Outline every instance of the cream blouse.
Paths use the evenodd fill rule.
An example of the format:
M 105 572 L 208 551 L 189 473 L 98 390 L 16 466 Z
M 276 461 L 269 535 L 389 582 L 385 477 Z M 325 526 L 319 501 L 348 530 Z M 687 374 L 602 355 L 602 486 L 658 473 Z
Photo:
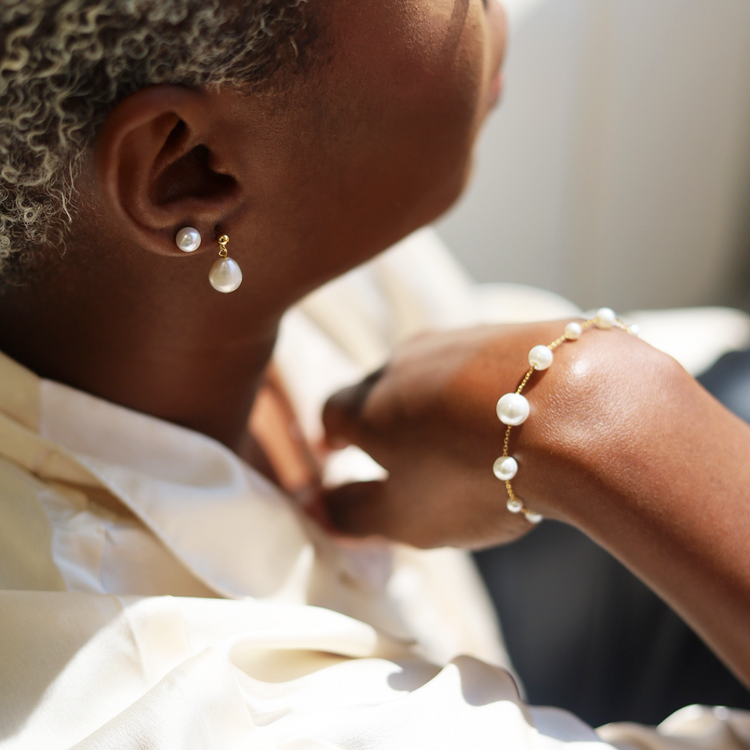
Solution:
M 485 594 L 467 557 L 454 550 L 421 552 L 399 545 L 336 542 L 320 530 L 285 495 L 220 444 L 204 436 L 39 378 L 0 354 L 0 650 L 0 748 L 209 748 L 452 748 L 529 747 L 599 741 L 593 732 L 564 711 L 529 709 L 521 699 Z M 325 395 L 381 363 L 394 343 L 424 326 L 468 323 L 479 317 L 468 282 L 430 235 L 422 233 L 368 268 L 311 297 L 285 318 L 276 360 L 308 438 L 320 436 L 319 409 Z M 714 732 L 713 745 L 731 747 L 732 732 L 750 732 L 747 717 L 704 712 L 673 720 L 672 734 L 692 722 L 692 733 Z M 371 477 L 382 470 L 351 448 L 332 460 L 329 480 Z M 614 727 L 607 737 L 664 744 L 652 731 Z M 411 285 L 415 264 L 430 272 Z M 441 305 L 429 300 L 433 283 L 441 290 Z M 567 303 L 545 296 L 550 305 Z

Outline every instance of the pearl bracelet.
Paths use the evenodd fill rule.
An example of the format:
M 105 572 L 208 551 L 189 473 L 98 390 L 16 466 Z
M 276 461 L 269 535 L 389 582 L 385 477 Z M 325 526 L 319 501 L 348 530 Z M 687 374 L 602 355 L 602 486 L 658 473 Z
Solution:
M 543 520 L 543 516 L 526 507 L 521 499 L 515 495 L 511 483 L 518 471 L 518 462 L 508 453 L 511 429 L 522 424 L 529 418 L 530 408 L 528 400 L 521 394 L 534 372 L 547 370 L 553 363 L 555 350 L 563 343 L 577 340 L 586 329 L 593 327 L 606 330 L 616 327 L 637 336 L 639 332 L 636 325 L 628 326 L 619 319 L 611 308 L 601 308 L 594 317 L 582 323 L 572 322 L 567 325 L 562 336 L 550 344 L 536 346 L 529 352 L 529 369 L 515 392 L 506 394 L 500 398 L 496 406 L 497 416 L 506 427 L 502 456 L 495 461 L 493 471 L 496 477 L 505 484 L 508 494 L 507 509 L 514 514 L 523 513 L 527 521 L 533 524 L 538 524 Z

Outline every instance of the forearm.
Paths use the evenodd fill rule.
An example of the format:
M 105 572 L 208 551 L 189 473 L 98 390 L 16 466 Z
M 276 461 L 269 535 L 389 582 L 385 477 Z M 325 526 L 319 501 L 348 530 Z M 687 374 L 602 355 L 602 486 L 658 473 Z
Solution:
M 519 453 L 530 470 L 519 476 L 518 490 L 543 513 L 575 525 L 614 554 L 670 603 L 748 685 L 750 681 L 750 552 L 748 511 L 750 488 L 750 428 L 727 411 L 670 359 L 625 336 L 595 333 L 575 351 L 562 352 L 555 379 L 541 380 L 535 398 L 540 406 L 526 436 L 519 438 Z
M 580 340 L 559 346 L 551 369 L 533 373 L 523 392 L 532 407 L 529 419 L 512 431 L 509 449 L 519 466 L 512 488 L 528 508 L 576 526 L 612 552 L 678 610 L 749 686 L 750 682 L 750 520 L 750 429 L 709 396 L 675 361 L 624 332 L 591 329 Z M 507 494 L 490 469 L 503 448 L 504 426 L 497 421 L 495 406 L 499 397 L 519 386 L 531 347 L 556 340 L 564 328 L 563 320 L 525 326 L 489 327 L 423 337 L 403 347 L 382 371 L 331 399 L 324 415 L 329 438 L 350 440 L 364 449 L 390 472 L 387 482 L 348 485 L 329 492 L 326 503 L 334 527 L 356 535 L 378 534 L 420 547 L 459 546 L 475 548 L 512 541 L 533 528 L 523 518 L 506 510 Z

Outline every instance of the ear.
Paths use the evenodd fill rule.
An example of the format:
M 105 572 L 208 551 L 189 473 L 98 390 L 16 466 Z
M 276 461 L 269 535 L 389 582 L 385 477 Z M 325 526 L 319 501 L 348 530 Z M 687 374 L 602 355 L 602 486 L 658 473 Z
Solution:
M 120 220 L 125 230 L 143 249 L 163 255 L 181 254 L 175 243 L 175 235 L 182 227 L 191 226 L 199 230 L 203 238 L 202 250 L 212 246 L 205 240 L 212 239 L 224 220 L 236 210 L 243 199 L 238 176 L 231 173 L 233 139 L 218 137 L 221 130 L 213 95 L 177 86 L 158 86 L 136 92 L 118 104 L 109 115 L 97 138 L 94 151 L 94 162 L 97 181 L 105 204 Z

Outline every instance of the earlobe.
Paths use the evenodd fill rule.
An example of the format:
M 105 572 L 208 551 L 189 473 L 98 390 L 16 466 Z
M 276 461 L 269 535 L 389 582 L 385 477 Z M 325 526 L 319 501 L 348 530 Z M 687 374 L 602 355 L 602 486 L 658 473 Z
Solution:
M 181 254 L 176 243 L 177 230 L 187 226 L 195 228 L 205 237 L 213 234 L 213 229 L 237 209 L 240 199 L 238 178 L 215 167 L 232 162 L 228 155 L 214 152 L 208 144 L 222 144 L 222 139 L 212 138 L 212 131 L 218 127 L 205 93 L 180 87 L 169 86 L 146 89 L 129 96 L 113 109 L 97 137 L 94 154 L 97 181 L 104 202 L 135 241 L 146 250 L 165 255 Z M 225 138 L 224 145 L 231 148 Z

